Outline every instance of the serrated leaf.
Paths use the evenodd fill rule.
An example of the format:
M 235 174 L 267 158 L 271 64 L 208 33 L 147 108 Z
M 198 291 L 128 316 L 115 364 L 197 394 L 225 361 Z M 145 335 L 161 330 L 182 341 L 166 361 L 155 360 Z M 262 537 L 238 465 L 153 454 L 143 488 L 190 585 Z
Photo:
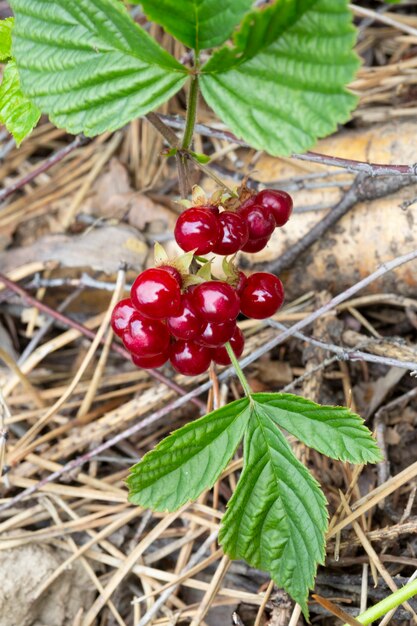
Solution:
M 0 61 L 5 61 L 11 57 L 11 49 L 12 41 L 11 34 L 14 23 L 14 18 L 7 18 L 0 21 Z
M 49 115 L 54 124 L 73 133 L 83 133 L 89 136 L 116 129 L 157 107 L 179 90 L 186 80 L 186 69 L 164 50 L 142 29 L 134 23 L 119 0 L 78 0 L 74 2 L 66 0 L 10 0 L 15 14 L 15 26 L 13 30 L 13 52 L 19 68 L 23 91 L 41 110 Z
M 254 147 L 279 156 L 303 151 L 311 147 L 319 137 L 325 136 L 336 130 L 337 124 L 347 121 L 358 99 L 344 88 L 354 77 L 360 61 L 352 50 L 355 39 L 355 32 L 347 0 L 279 0 L 270 7 L 252 12 L 244 21 L 241 29 L 234 38 L 234 47 L 226 46 L 216 51 L 203 68 L 200 83 L 205 100 L 234 133 Z
M 232 558 L 242 558 L 255 567 L 267 571 L 278 586 L 284 588 L 302 607 L 304 614 L 308 617 L 307 598 L 309 589 L 313 586 L 317 565 L 324 561 L 324 538 L 327 526 L 327 515 L 325 498 L 317 482 L 303 465 L 296 459 L 284 437 L 272 420 L 255 403 L 244 441 L 244 467 L 235 492 L 228 504 L 227 510 L 222 522 L 219 539 L 226 553 Z
M 319 405 L 305 398 L 289 394 L 275 394 L 257 393 L 252 396 L 262 407 L 266 414 L 278 425 L 310 447 L 332 458 L 353 463 L 375 463 L 382 459 L 381 451 L 368 428 L 364 424 L 363 419 L 345 407 L 327 406 Z
M 250 415 L 249 400 L 245 398 L 231 403 L 181 428 L 162 441 L 156 448 L 145 455 L 142 461 L 134 466 L 127 481 L 129 488 L 129 501 L 159 511 L 174 511 L 190 500 L 194 500 L 205 490 L 213 485 L 232 457 L 242 437 Z
M 226 3 L 222 0 L 140 0 L 141 4 L 145 13 L 149 19 L 163 26 L 165 30 L 187 46 L 197 51 L 218 46 L 227 40 L 235 27 L 241 20 L 244 15 L 251 7 L 253 0 L 234 0 Z
M 13 136 L 17 145 L 29 134 L 36 125 L 39 120 L 41 113 L 34 103 L 29 100 L 22 92 L 20 85 L 19 76 L 15 61 L 11 59 L 7 64 L 4 71 L 3 78 L 0 88 L 0 123 L 5 125 L 7 129 Z

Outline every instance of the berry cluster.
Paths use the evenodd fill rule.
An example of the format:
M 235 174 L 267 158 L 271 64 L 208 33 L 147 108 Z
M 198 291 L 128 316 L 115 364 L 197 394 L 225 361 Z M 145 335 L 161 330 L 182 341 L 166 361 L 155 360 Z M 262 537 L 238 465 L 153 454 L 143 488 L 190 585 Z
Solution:
M 198 255 L 202 255 L 212 252 L 219 255 L 231 255 L 241 250 L 245 252 L 258 252 L 266 246 L 275 228 L 283 226 L 288 220 L 291 214 L 293 205 L 291 197 L 284 191 L 266 189 L 252 196 L 238 207 L 236 211 L 225 210 L 221 214 L 216 206 L 201 206 L 188 209 L 181 214 L 177 221 L 174 232 L 177 243 L 185 251 L 194 251 Z
M 245 338 L 235 322 L 240 313 L 255 319 L 262 319 L 272 316 L 282 305 L 284 293 L 281 281 L 273 274 L 258 272 L 248 277 L 231 263 L 225 265 L 230 269 L 225 280 L 204 280 L 201 271 L 193 275 L 179 270 L 182 264 L 173 262 L 143 271 L 136 279 L 132 287 L 130 297 L 119 302 L 113 310 L 111 323 L 114 331 L 122 340 L 137 367 L 157 368 L 169 360 L 178 372 L 187 375 L 197 375 L 206 371 L 211 361 L 221 365 L 231 364 L 225 345 L 229 342 L 237 358 L 242 355 Z M 184 211 L 178 219 L 175 230 L 175 238 L 182 249 L 198 256 L 210 252 L 222 255 L 235 254 L 238 250 L 257 251 L 265 246 L 275 227 L 285 224 L 291 213 L 293 203 L 289 195 L 282 191 L 265 190 L 253 196 L 238 207 L 237 211 L 227 210 L 220 212 L 217 206 L 196 206 Z

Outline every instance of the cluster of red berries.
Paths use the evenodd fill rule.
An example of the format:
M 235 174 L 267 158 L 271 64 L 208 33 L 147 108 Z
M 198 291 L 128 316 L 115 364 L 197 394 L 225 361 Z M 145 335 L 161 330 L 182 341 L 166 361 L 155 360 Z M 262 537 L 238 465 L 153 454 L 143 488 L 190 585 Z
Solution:
M 212 252 L 219 255 L 232 255 L 240 251 L 253 253 L 261 251 L 267 244 L 275 228 L 283 226 L 288 220 L 291 214 L 293 205 L 291 196 L 283 191 L 266 189 L 249 198 L 234 211 L 227 210 L 219 214 L 218 207 L 195 207 L 188 209 L 181 214 L 177 221 L 174 232 L 177 243 L 185 251 L 194 250 L 198 256 Z
M 144 271 L 137 277 L 132 287 L 130 297 L 119 302 L 113 310 L 111 323 L 114 331 L 122 340 L 137 366 L 145 368 L 159 367 L 169 360 L 178 372 L 187 375 L 197 375 L 206 371 L 211 361 L 221 365 L 231 364 L 225 345 L 228 341 L 237 358 L 242 355 L 245 338 L 235 322 L 240 313 L 256 319 L 271 317 L 282 305 L 284 293 L 281 281 L 272 274 L 261 272 L 248 276 L 236 269 L 229 281 L 209 280 L 185 284 L 184 275 L 173 265 L 165 264 Z M 249 244 L 258 251 L 266 244 L 272 232 L 265 224 L 281 225 L 288 220 L 292 209 L 292 199 L 284 192 L 265 190 L 244 203 L 236 212 L 225 210 L 221 214 L 216 206 L 193 207 L 181 214 L 176 224 L 175 237 L 182 249 L 200 255 L 211 251 L 221 255 L 234 254 L 239 249 L 247 251 Z M 266 232 L 270 233 L 262 237 L 254 236 Z

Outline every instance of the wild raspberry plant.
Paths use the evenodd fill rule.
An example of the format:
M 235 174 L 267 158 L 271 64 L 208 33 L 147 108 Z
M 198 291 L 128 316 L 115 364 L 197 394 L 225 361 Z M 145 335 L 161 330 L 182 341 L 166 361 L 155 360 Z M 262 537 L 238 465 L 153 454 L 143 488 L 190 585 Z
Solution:
M 0 90 L 0 119 L 20 143 L 46 113 L 54 124 L 71 132 L 92 136 L 120 128 L 135 118 L 148 114 L 189 83 L 187 119 L 182 142 L 173 141 L 168 155 L 176 155 L 183 189 L 188 161 L 205 163 L 210 159 L 191 150 L 199 93 L 227 127 L 251 146 L 279 156 L 304 151 L 348 119 L 357 99 L 346 89 L 359 64 L 352 48 L 356 37 L 347 0 L 279 0 L 255 9 L 252 0 L 203 0 L 141 0 L 145 14 L 191 50 L 191 66 L 172 57 L 133 20 L 120 0 L 9 0 L 16 17 L 0 21 L 0 62 L 6 63 Z M 306 616 L 308 592 L 313 585 L 317 564 L 323 562 L 327 521 L 326 500 L 317 482 L 294 455 L 282 430 L 329 457 L 353 463 L 377 462 L 381 452 L 360 417 L 343 407 L 321 406 L 293 394 L 252 393 L 238 362 L 245 341 L 235 321 L 240 312 L 260 320 L 276 312 L 284 297 L 279 278 L 267 274 L 244 276 L 229 259 L 224 263 L 225 277 L 213 277 L 201 254 L 234 255 L 238 250 L 254 253 L 266 246 L 274 229 L 289 220 L 292 206 L 286 193 L 266 189 L 255 196 L 190 207 L 179 218 L 174 236 L 186 255 L 173 262 L 165 258 L 137 277 L 130 297 L 116 306 L 111 324 L 132 354 L 133 362 L 140 367 L 159 367 L 169 359 L 177 370 L 190 376 L 206 370 L 211 360 L 223 365 L 232 361 L 246 396 L 189 424 L 168 436 L 133 468 L 128 482 L 131 502 L 160 511 L 173 511 L 213 486 L 243 440 L 244 466 L 235 492 L 229 502 L 221 524 L 219 539 L 225 553 L 268 571 L 273 580 L 299 602 Z M 157 125 L 167 139 L 173 138 L 159 121 Z

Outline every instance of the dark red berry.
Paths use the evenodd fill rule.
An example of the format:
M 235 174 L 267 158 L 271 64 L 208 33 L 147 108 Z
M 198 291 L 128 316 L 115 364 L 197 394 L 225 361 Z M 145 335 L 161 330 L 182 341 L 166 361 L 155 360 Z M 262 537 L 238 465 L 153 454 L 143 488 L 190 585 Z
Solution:
M 282 283 L 279 278 L 270 273 L 260 272 L 255 273 L 248 277 L 247 282 L 241 295 L 241 310 L 244 315 L 256 319 L 265 319 L 275 314 L 282 304 L 284 299 L 284 292 Z
M 235 287 L 237 294 L 240 296 L 245 286 L 247 281 L 247 277 L 246 276 L 242 271 L 238 271 L 237 283 Z
M 245 341 L 242 331 L 236 326 L 233 336 L 230 340 L 230 344 L 236 357 L 238 358 L 242 355 Z M 231 362 L 229 356 L 225 347 L 219 347 L 214 350 L 213 359 L 217 364 L 222 365 L 229 365 Z
M 123 343 L 129 351 L 137 356 L 154 356 L 167 351 L 170 343 L 170 336 L 166 325 L 159 321 L 149 320 L 143 320 L 137 312 L 132 317 L 126 330 L 123 335 Z
M 247 223 L 249 231 L 249 240 L 256 239 L 261 239 L 270 236 L 276 227 L 275 219 L 270 210 L 260 205 L 250 205 L 239 209 L 239 216 Z
M 220 236 L 220 227 L 218 222 L 218 218 L 212 211 L 210 207 L 195 207 L 186 210 L 178 217 L 174 232 L 175 238 L 179 246 L 186 252 L 194 250 L 198 256 L 212 251 Z
M 191 340 L 198 336 L 201 332 L 204 326 L 204 322 L 197 314 L 192 304 L 191 294 L 187 293 L 181 297 L 181 308 L 179 314 L 176 316 L 167 317 L 167 325 L 169 330 L 176 338 L 184 340 Z
M 154 319 L 162 319 L 177 314 L 181 307 L 181 294 L 179 285 L 176 279 L 163 269 L 153 268 L 143 271 L 136 279 L 131 290 L 131 299 L 133 304 L 142 316 L 149 318 Z
M 132 360 L 135 365 L 142 368 L 149 369 L 156 368 L 161 366 L 165 364 L 169 357 L 169 352 L 164 352 L 166 353 L 161 353 L 154 356 L 146 357 L 140 357 L 132 354 Z
M 268 237 L 256 239 L 249 239 L 247 243 L 242 247 L 242 251 L 244 252 L 251 253 L 255 253 L 260 251 L 265 248 L 269 241 L 270 240 L 270 236 L 268 236 Z
M 224 345 L 232 336 L 236 328 L 236 324 L 234 320 L 229 320 L 219 324 L 208 322 L 203 331 L 195 341 L 199 344 L 208 347 L 213 347 L 213 348 Z
M 213 253 L 221 255 L 228 255 L 235 254 L 248 241 L 249 235 L 249 230 L 246 221 L 239 215 L 231 211 L 225 211 L 219 215 L 218 220 L 220 227 L 220 237 L 213 249 Z
M 190 376 L 200 374 L 206 371 L 209 367 L 212 355 L 212 350 L 206 347 L 199 345 L 192 341 L 184 341 L 180 340 L 171 345 L 170 354 L 170 360 L 172 365 L 179 373 Z
M 291 215 L 293 207 L 293 202 L 291 197 L 286 191 L 266 189 L 257 194 L 255 197 L 257 203 L 270 210 L 274 217 L 277 227 L 280 227 L 286 224 Z
M 124 333 L 128 326 L 130 320 L 133 314 L 136 313 L 136 309 L 134 307 L 130 298 L 126 298 L 117 303 L 113 310 L 111 318 L 111 325 L 114 333 L 120 337 L 122 337 Z
M 180 272 L 174 267 L 170 265 L 161 265 L 156 269 L 162 269 L 169 273 L 173 278 L 175 278 L 181 288 L 182 286 L 182 278 Z
M 196 312 L 202 319 L 208 322 L 222 323 L 228 320 L 235 319 L 239 313 L 240 304 L 238 295 L 235 290 L 231 286 L 224 282 L 218 281 L 208 281 L 196 286 L 192 293 L 193 302 Z

